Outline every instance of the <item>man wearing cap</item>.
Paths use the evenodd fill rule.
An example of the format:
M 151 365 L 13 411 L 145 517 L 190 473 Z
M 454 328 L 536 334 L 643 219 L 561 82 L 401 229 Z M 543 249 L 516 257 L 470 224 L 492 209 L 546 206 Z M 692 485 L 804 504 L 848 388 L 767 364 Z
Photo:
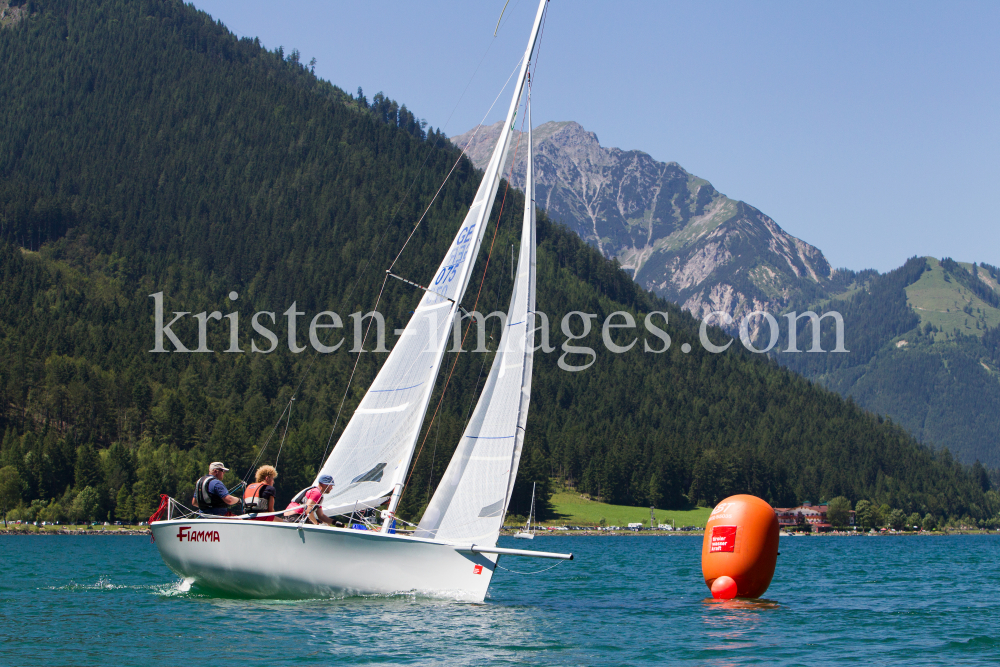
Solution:
M 219 516 L 225 516 L 229 514 L 229 507 L 238 503 L 239 499 L 231 495 L 222 480 L 227 469 L 222 462 L 212 462 L 209 467 L 209 475 L 200 478 L 196 484 L 195 494 L 192 500 L 194 505 L 204 514 L 209 514 Z
M 284 514 L 285 521 L 298 521 L 300 516 L 305 512 L 310 522 L 317 524 L 321 521 L 329 525 L 333 525 L 333 520 L 325 514 L 321 505 L 322 496 L 329 492 L 334 485 L 334 481 L 332 476 L 324 474 L 317 481 L 317 485 L 311 488 L 304 494 L 304 505 L 292 501 Z

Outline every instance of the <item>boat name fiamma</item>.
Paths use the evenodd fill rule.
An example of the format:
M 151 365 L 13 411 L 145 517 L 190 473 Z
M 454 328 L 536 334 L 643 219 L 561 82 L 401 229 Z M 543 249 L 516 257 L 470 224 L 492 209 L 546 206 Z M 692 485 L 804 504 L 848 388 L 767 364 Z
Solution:
M 221 542 L 218 531 L 192 531 L 190 526 L 181 526 L 177 534 L 178 541 L 184 542 L 186 537 L 188 542 Z

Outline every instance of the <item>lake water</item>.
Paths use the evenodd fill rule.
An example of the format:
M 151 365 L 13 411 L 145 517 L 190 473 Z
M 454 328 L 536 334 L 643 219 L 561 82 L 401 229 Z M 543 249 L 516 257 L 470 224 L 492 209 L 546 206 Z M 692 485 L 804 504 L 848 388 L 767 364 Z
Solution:
M 525 548 L 575 552 L 576 560 L 530 576 L 497 571 L 486 604 L 477 605 L 409 598 L 282 601 L 223 599 L 181 589 L 146 537 L 0 536 L 0 664 L 9 665 L 357 664 L 361 663 L 474 665 L 493 664 L 590 665 L 610 664 L 773 665 L 967 665 L 1000 664 L 1000 536 L 803 538 L 782 538 L 776 575 L 764 601 L 712 601 L 700 575 L 700 537 L 539 537 Z M 527 571 L 548 567 L 551 562 L 505 557 L 499 563 L 508 568 Z M 500 544 L 515 546 L 507 537 Z

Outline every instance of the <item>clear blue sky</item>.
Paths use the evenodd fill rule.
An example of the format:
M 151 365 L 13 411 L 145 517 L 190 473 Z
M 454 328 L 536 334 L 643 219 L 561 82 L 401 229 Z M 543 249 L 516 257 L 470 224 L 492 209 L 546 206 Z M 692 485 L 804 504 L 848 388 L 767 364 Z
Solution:
M 604 146 L 643 150 L 660 161 L 676 161 L 726 194 L 761 209 L 788 232 L 820 248 L 834 266 L 890 270 L 915 254 L 1000 264 L 1000 215 L 993 200 L 1000 182 L 1000 2 L 724 2 L 551 0 L 533 94 L 534 121 L 575 120 L 597 135 Z M 446 2 L 265 2 L 257 0 L 198 0 L 194 3 L 241 36 L 257 36 L 267 48 L 299 49 L 303 63 L 317 58 L 316 74 L 351 93 L 361 86 L 369 98 L 380 90 L 451 136 L 465 132 L 481 120 L 523 52 L 536 0 L 510 0 L 497 38 L 492 35 L 505 0 Z M 500 120 L 509 98 L 507 92 L 486 121 Z

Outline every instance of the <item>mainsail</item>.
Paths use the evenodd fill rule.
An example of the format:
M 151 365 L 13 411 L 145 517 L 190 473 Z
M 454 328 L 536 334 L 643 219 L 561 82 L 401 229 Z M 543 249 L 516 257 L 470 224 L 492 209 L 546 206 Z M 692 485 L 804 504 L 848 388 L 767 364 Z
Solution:
M 510 142 L 511 133 L 546 4 L 540 2 L 503 129 L 474 200 L 444 259 L 438 268 L 413 315 L 376 378 L 357 408 L 334 449 L 318 474 L 328 474 L 334 477 L 335 487 L 323 500 L 324 511 L 332 513 L 377 506 L 390 497 L 389 513 L 394 512 L 449 337 L 457 308 L 465 293 L 495 199 Z
M 535 219 L 529 83 L 527 123 L 529 127 L 525 204 L 517 275 L 503 334 L 482 394 L 448 468 L 418 526 L 416 536 L 452 541 L 494 545 L 509 503 L 521 455 L 529 403 L 534 349 L 536 260 L 535 255 Z

